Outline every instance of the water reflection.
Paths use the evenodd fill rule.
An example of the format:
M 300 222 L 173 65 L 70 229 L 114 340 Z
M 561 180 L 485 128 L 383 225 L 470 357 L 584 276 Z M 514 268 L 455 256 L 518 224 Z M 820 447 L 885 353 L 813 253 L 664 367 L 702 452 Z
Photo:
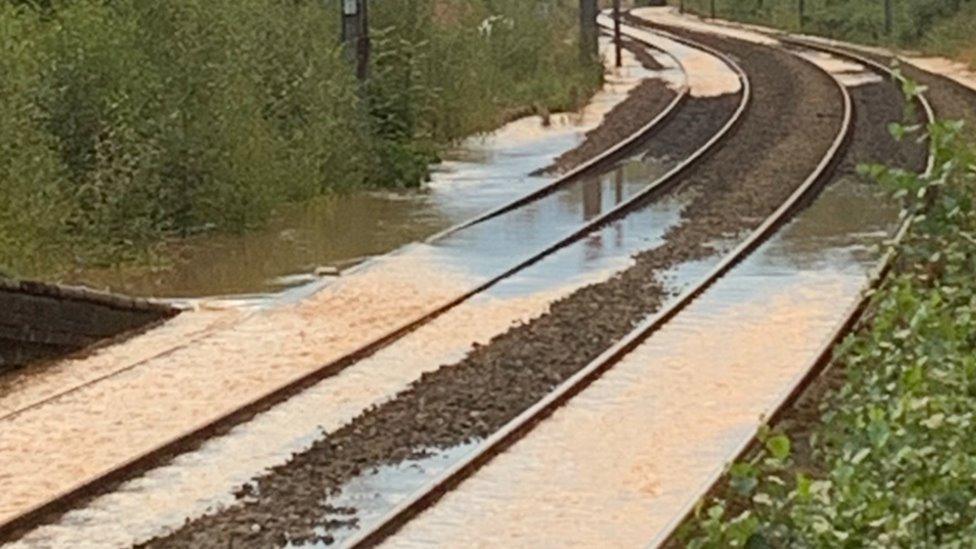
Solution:
M 534 191 L 552 181 L 552 176 L 527 176 L 551 163 L 556 157 L 578 145 L 591 130 L 644 79 L 662 76 L 646 69 L 626 50 L 623 68 L 612 68 L 603 89 L 580 112 L 555 114 L 545 126 L 537 115 L 519 119 L 492 133 L 469 138 L 444 155 L 444 161 L 433 167 L 432 179 L 423 190 L 388 192 L 356 192 L 321 198 L 304 205 L 286 205 L 280 208 L 265 229 L 240 235 L 215 234 L 192 238 L 169 247 L 168 252 L 178 258 L 171 267 L 155 269 L 93 269 L 72 274 L 66 281 L 137 295 L 168 297 L 204 297 L 239 294 L 265 294 L 312 281 L 317 266 L 342 267 L 361 258 L 386 253 Z M 601 38 L 601 48 L 608 53 L 611 47 L 609 39 Z
M 845 178 L 826 189 L 819 200 L 695 302 L 691 306 L 538 428 L 389 540 L 390 547 L 450 546 L 475 540 L 516 547 L 559 546 L 645 546 L 688 509 L 746 440 L 754 433 L 759 421 L 788 393 L 859 296 L 869 272 L 881 254 L 876 246 L 893 233 L 899 212 L 885 203 L 878 189 L 854 178 Z

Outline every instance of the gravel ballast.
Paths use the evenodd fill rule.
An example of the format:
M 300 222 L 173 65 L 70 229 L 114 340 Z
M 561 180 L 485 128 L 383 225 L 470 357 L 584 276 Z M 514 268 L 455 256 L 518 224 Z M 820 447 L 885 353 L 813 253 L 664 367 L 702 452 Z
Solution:
M 492 433 L 626 334 L 638 322 L 659 308 L 666 297 L 661 276 L 674 265 L 716 254 L 710 243 L 755 228 L 812 172 L 836 136 L 841 122 L 841 97 L 833 82 L 817 69 L 779 49 L 724 39 L 714 45 L 738 58 L 753 82 L 754 101 L 731 141 L 684 175 L 680 186 L 694 197 L 662 246 L 635 255 L 635 264 L 606 282 L 586 287 L 553 304 L 548 314 L 516 327 L 474 350 L 462 361 L 425 375 L 391 401 L 367 411 L 346 426 L 316 442 L 311 449 L 256 480 L 235 506 L 193 521 L 166 537 L 154 539 L 146 545 L 154 547 L 221 546 L 265 546 L 315 540 L 330 542 L 329 530 L 348 522 L 326 524 L 323 517 L 341 511 L 330 507 L 329 498 L 345 481 L 376 466 L 398 462 L 432 448 L 448 448 Z
M 653 120 L 675 99 L 676 94 L 665 81 L 658 79 L 646 79 L 632 90 L 626 99 L 612 109 L 601 124 L 586 134 L 581 144 L 557 157 L 551 165 L 537 171 L 534 175 L 564 173 L 597 157 L 623 140 L 627 139 Z M 630 40 L 625 40 L 624 47 L 634 55 L 644 68 L 651 71 L 659 71 L 664 68 L 641 45 Z

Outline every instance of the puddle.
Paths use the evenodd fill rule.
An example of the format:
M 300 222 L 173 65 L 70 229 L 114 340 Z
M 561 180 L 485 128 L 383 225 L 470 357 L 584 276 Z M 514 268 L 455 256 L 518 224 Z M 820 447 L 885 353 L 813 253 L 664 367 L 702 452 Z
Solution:
M 757 426 L 757 419 L 785 396 L 860 294 L 868 274 L 881 256 L 877 245 L 893 233 L 899 212 L 875 188 L 853 179 L 839 179 L 814 204 L 657 333 L 529 435 L 387 541 L 390 547 L 452 546 L 474 539 L 496 546 L 644 546 L 661 541 L 655 537 L 692 504 Z
M 341 495 L 330 501 L 330 505 L 337 508 L 356 509 L 355 519 L 361 524 L 369 524 L 378 521 L 393 507 L 436 478 L 454 463 L 469 453 L 476 447 L 477 441 L 445 450 L 430 450 L 428 456 L 380 467 L 354 479 L 345 485 Z M 357 527 L 327 530 L 320 528 L 316 534 L 323 535 L 327 534 L 333 537 L 333 544 L 317 543 L 295 544 L 289 543 L 286 547 L 326 548 L 339 546 L 359 531 Z M 339 517 L 325 516 L 323 521 L 335 518 L 350 520 L 351 515 Z

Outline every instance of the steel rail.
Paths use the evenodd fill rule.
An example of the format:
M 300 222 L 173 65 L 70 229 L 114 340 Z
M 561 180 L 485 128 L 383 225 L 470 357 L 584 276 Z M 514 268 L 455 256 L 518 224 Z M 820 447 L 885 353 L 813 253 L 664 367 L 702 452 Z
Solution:
M 763 424 L 770 425 L 777 423 L 785 412 L 803 395 L 813 382 L 829 370 L 832 365 L 833 349 L 850 333 L 856 330 L 870 302 L 872 290 L 878 289 L 892 270 L 897 253 L 897 245 L 905 238 L 914 220 L 903 213 L 903 219 L 891 242 L 889 248 L 869 275 L 858 300 L 849 307 L 805 370 L 778 399 L 778 403 Z M 680 526 L 692 517 L 699 501 L 714 489 L 726 474 L 726 469 L 714 471 L 698 491 L 699 496 L 685 505 L 680 515 L 669 523 L 649 545 L 649 547 L 660 547 L 672 539 Z M 776 35 L 780 42 L 845 58 L 870 68 L 880 74 L 895 78 L 903 83 L 905 79 L 881 63 L 854 53 L 812 41 Z M 758 428 L 750 438 L 738 447 L 730 463 L 740 461 L 758 447 Z M 936 118 L 933 108 L 923 93 L 916 98 L 922 109 L 928 122 L 935 122 Z M 934 147 L 931 142 L 924 177 L 928 177 L 934 172 L 935 160 Z
M 853 129 L 853 104 L 849 92 L 835 76 L 809 61 L 804 60 L 829 76 L 840 92 L 843 104 L 843 115 L 840 128 L 831 145 L 815 169 L 801 185 L 741 243 L 729 253 L 704 277 L 665 308 L 640 324 L 622 339 L 561 384 L 541 400 L 514 418 L 427 485 L 413 494 L 378 521 L 343 543 L 344 547 L 358 548 L 373 547 L 387 538 L 454 488 L 527 434 L 537 425 L 592 383 L 678 314 L 760 245 L 804 203 L 830 174 L 848 143 Z M 654 32 L 687 44 L 694 42 L 683 37 L 655 29 Z M 695 42 L 695 47 L 703 47 Z
M 631 147 L 651 134 L 673 116 L 689 97 L 690 91 L 687 70 L 674 55 L 644 41 L 629 37 L 648 48 L 663 52 L 675 62 L 685 76 L 685 84 L 678 91 L 675 97 L 658 115 L 609 149 L 575 167 L 547 185 L 489 211 L 445 229 L 425 239 L 427 243 L 435 242 L 461 230 L 511 211 L 549 194 L 591 172 L 598 166 L 615 157 L 622 151 Z M 600 28 L 607 29 L 602 24 Z
M 651 135 L 653 131 L 672 118 L 689 97 L 689 87 L 687 83 L 687 71 L 676 56 L 658 47 L 633 37 L 628 37 L 648 48 L 658 51 L 671 58 L 685 76 L 686 83 L 678 90 L 674 99 L 650 121 L 613 146 L 542 187 L 495 209 L 468 219 L 426 238 L 424 242 L 433 243 L 461 230 L 493 218 L 530 203 L 592 172 L 597 168 Z M 85 288 L 53 287 L 51 295 L 62 295 L 67 298 L 96 298 L 107 299 L 110 304 L 118 304 L 140 310 L 155 307 L 166 308 L 167 318 L 171 318 L 187 307 L 176 300 L 143 299 L 103 293 Z M 51 395 L 15 410 L 0 415 L 0 421 L 12 418 L 66 395 L 136 368 L 156 357 L 152 357 L 123 368 L 119 369 Z M 28 285 L 32 288 L 46 286 L 41 284 L 11 281 L 0 278 L 0 290 Z M 351 274 L 378 262 L 379 257 L 373 257 L 355 264 L 343 272 Z M 122 341 L 140 329 L 111 338 L 110 342 Z M 101 348 L 103 345 L 89 347 L 89 350 Z M 187 345 L 166 351 L 167 354 Z M 607 30 L 606 25 L 599 25 L 603 30 Z
M 426 313 L 326 364 L 289 381 L 234 409 L 200 421 L 197 425 L 149 450 L 82 480 L 50 499 L 27 509 L 10 519 L 0 524 L 0 542 L 14 538 L 53 517 L 64 513 L 77 503 L 105 492 L 106 488 L 150 468 L 160 460 L 170 457 L 195 446 L 198 441 L 217 435 L 326 378 L 334 375 L 359 361 L 368 357 L 409 333 L 428 323 L 470 298 L 610 222 L 625 215 L 644 200 L 658 192 L 672 188 L 682 174 L 727 138 L 738 125 L 752 99 L 751 85 L 748 76 L 732 59 L 717 50 L 685 40 L 679 40 L 693 47 L 699 48 L 717 56 L 738 75 L 741 85 L 739 105 L 723 127 L 689 157 L 634 195 L 516 265 Z M 631 36 L 634 40 L 652 47 L 644 41 Z

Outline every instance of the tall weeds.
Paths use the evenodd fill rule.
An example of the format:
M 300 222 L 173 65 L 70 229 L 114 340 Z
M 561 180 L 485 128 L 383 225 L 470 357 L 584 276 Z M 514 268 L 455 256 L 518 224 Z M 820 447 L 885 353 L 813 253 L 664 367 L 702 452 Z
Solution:
M 572 0 L 386 0 L 372 3 L 375 53 L 372 81 L 360 87 L 338 48 L 338 0 L 111 0 L 7 1 L 0 1 L 0 104 L 6 119 L 0 131 L 0 273 L 50 277 L 69 268 L 145 258 L 163 240 L 206 230 L 241 231 L 262 224 L 278 204 L 360 186 L 416 186 L 441 148 L 458 138 L 495 127 L 513 113 L 535 103 L 564 108 L 590 93 L 599 82 L 599 68 L 576 62 L 574 4 Z

